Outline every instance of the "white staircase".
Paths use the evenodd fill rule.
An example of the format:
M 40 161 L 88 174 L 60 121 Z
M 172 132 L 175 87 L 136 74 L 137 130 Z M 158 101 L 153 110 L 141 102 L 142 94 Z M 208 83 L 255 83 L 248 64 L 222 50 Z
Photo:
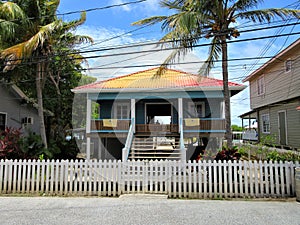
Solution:
M 140 137 L 134 137 L 130 150 L 129 156 L 128 160 L 180 160 L 181 158 L 181 154 L 180 150 L 179 139 L 177 139 L 173 137 L 162 137 L 156 136 L 158 137 L 146 137 L 148 138 Z

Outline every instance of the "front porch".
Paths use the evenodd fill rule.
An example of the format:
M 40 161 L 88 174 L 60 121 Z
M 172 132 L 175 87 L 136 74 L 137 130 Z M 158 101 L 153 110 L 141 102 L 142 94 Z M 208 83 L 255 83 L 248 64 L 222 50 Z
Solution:
M 198 133 L 202 134 L 209 133 L 225 133 L 225 119 L 221 118 L 187 118 L 183 120 L 183 131 L 185 134 L 192 133 Z M 91 133 L 97 133 L 99 136 L 104 137 L 108 134 L 113 132 L 114 133 L 128 133 L 131 123 L 131 119 L 92 119 L 91 122 Z M 135 124 L 135 135 L 140 136 L 144 136 L 142 135 L 148 136 L 152 135 L 163 134 L 167 136 L 175 136 L 179 135 L 179 124 Z M 197 121 L 198 125 L 191 124 L 187 124 L 186 121 L 192 119 Z

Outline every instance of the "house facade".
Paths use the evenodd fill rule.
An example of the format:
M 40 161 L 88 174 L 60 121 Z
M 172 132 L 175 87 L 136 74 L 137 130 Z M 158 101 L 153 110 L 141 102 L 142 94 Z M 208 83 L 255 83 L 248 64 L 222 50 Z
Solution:
M 39 130 L 38 113 L 36 108 L 32 106 L 32 104 L 26 95 L 15 85 L 8 84 L 4 83 L 0 83 L 0 130 L 4 130 L 7 127 L 12 127 L 17 129 L 21 128 L 22 133 L 26 135 L 30 131 L 39 134 L 40 132 Z
M 80 94 L 86 94 L 87 104 L 87 122 L 86 129 L 87 143 L 86 158 L 134 160 L 157 159 L 167 159 L 182 160 L 191 159 L 195 153 L 196 148 L 212 146 L 218 148 L 225 134 L 223 81 L 211 78 L 187 73 L 182 71 L 167 69 L 161 76 L 157 76 L 158 67 L 123 76 L 75 88 L 71 91 Z M 229 82 L 231 97 L 245 88 L 243 85 Z M 98 118 L 92 118 L 92 104 L 97 104 L 99 111 Z
M 270 144 L 293 149 L 300 149 L 300 113 L 297 109 L 300 105 L 300 49 L 300 38 L 289 46 L 244 79 L 243 82 L 249 82 L 250 90 L 250 99 L 251 111 L 242 115 L 241 118 L 254 122 L 256 120 L 258 124 L 257 129 L 259 140 Z

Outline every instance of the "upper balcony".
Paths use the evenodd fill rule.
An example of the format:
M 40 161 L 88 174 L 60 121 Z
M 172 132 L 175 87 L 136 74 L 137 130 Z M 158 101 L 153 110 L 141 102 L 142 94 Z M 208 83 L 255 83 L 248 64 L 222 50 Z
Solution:
M 225 119 L 221 118 L 187 118 L 183 120 L 183 129 L 184 133 L 225 133 Z M 91 121 L 91 133 L 127 133 L 129 129 L 131 123 L 131 119 L 96 119 Z M 139 135 L 160 134 L 158 133 L 171 134 L 177 134 L 178 136 L 179 130 L 179 124 L 135 124 L 135 133 Z

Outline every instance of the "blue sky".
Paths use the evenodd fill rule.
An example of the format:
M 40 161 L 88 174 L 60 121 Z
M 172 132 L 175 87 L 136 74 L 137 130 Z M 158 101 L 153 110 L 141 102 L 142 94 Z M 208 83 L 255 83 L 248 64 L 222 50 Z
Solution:
M 94 38 L 96 45 L 81 47 L 85 50 L 99 49 L 109 47 L 114 47 L 122 45 L 131 45 L 135 43 L 154 41 L 158 40 L 163 36 L 159 25 L 148 27 L 125 35 L 123 34 L 139 28 L 135 26 L 131 26 L 131 23 L 150 16 L 159 15 L 167 15 L 169 12 L 159 6 L 159 0 L 148 0 L 141 3 L 88 12 L 86 23 L 77 30 L 77 33 L 88 35 Z M 167 57 L 170 52 L 167 51 L 158 53 L 139 54 L 105 57 L 89 60 L 89 67 L 93 69 L 88 72 L 89 74 L 98 78 L 99 80 L 132 72 L 135 70 L 141 70 L 145 68 L 111 68 L 105 69 L 105 67 L 119 66 L 117 67 L 127 66 L 159 64 Z M 289 45 L 299 37 L 299 35 L 291 35 L 287 37 L 280 37 L 273 39 L 268 39 L 229 44 L 229 58 L 233 59 L 249 57 L 256 57 L 260 55 L 267 56 L 272 56 Z M 134 0 L 65 0 L 61 0 L 59 11 L 60 14 L 120 4 L 127 2 L 133 2 Z M 265 60 L 258 61 L 256 66 L 252 67 L 256 60 L 250 60 L 246 61 L 238 61 L 230 62 L 229 69 L 230 80 L 241 84 L 241 80 L 254 69 L 261 65 Z M 248 88 L 231 99 L 232 109 L 232 124 L 241 124 L 241 120 L 237 117 L 241 114 L 250 110 L 249 97 Z M 283 28 L 271 29 L 252 32 L 242 33 L 239 39 L 243 39 L 294 32 L 299 32 L 300 25 Z M 208 48 L 200 47 L 178 61 L 183 62 L 196 62 L 206 59 Z M 279 8 L 286 7 L 292 4 L 296 4 L 300 5 L 300 1 L 292 0 L 279 1 L 269 0 L 265 0 L 258 8 Z M 190 72 L 196 73 L 199 67 L 199 63 L 175 65 L 175 69 L 181 69 Z M 123 52 L 125 53 L 129 51 L 128 49 L 94 53 L 90 53 L 86 56 L 112 54 Z M 211 76 L 221 79 L 221 67 L 217 63 L 216 66 L 212 71 Z M 142 51 L 154 49 L 156 46 L 138 47 L 130 48 L 130 51 Z M 66 21 L 79 17 L 79 12 L 73 14 L 60 16 Z M 249 23 L 238 23 L 240 30 L 255 28 Z M 119 36 L 120 37 L 107 41 L 108 38 Z M 205 40 L 201 43 L 208 43 L 210 40 Z M 266 49 L 264 53 L 261 52 Z M 94 69 L 96 67 L 101 69 Z

